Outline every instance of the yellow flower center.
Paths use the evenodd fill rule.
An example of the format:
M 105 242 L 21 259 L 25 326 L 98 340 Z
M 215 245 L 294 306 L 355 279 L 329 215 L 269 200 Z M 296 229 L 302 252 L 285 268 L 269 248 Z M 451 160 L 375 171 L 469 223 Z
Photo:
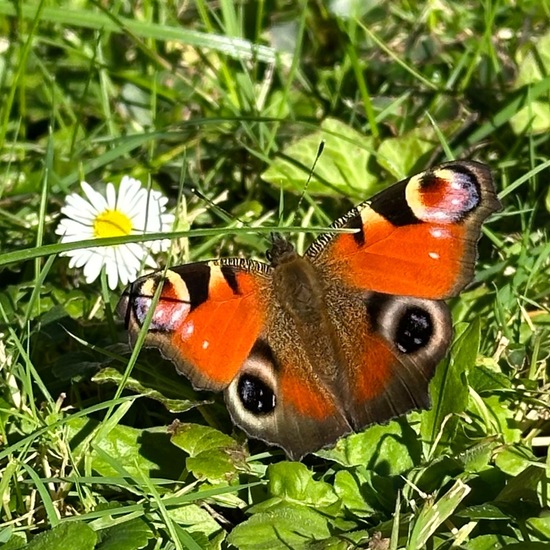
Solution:
M 132 228 L 132 223 L 129 217 L 125 214 L 117 210 L 106 210 L 95 218 L 93 225 L 94 235 L 96 238 L 100 238 L 130 235 Z

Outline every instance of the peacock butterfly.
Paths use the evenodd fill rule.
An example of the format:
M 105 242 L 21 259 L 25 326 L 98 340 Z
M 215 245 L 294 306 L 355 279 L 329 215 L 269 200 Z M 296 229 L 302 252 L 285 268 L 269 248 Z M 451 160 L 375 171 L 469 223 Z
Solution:
M 472 279 L 482 222 L 500 207 L 488 167 L 475 161 L 449 162 L 392 185 L 335 221 L 332 227 L 356 230 L 323 234 L 300 256 L 286 239 L 275 235 L 268 256 L 270 264 L 235 257 L 187 264 L 141 277 L 126 289 L 116 310 L 125 319 L 132 343 L 136 340 L 158 286 L 162 285 L 144 345 L 158 348 L 197 389 L 223 391 L 232 420 L 250 436 L 281 447 L 292 460 L 330 445 L 344 435 L 430 405 L 428 385 L 438 363 L 448 351 L 452 335 L 450 310 L 443 300 L 457 295 Z

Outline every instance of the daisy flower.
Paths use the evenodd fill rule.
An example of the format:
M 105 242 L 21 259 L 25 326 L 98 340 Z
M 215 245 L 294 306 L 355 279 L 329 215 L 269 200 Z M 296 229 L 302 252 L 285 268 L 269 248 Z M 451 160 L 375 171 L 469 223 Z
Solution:
M 143 188 L 138 180 L 124 176 L 117 193 L 112 183 L 107 184 L 104 195 L 96 191 L 86 182 L 80 183 L 87 200 L 75 193 L 68 196 L 60 212 L 66 217 L 62 219 L 56 229 L 56 234 L 61 235 L 61 243 L 90 239 L 170 231 L 174 220 L 174 215 L 165 213 L 167 200 L 160 192 Z M 110 289 L 115 290 L 119 281 L 125 285 L 134 280 L 143 267 L 156 268 L 157 264 L 151 255 L 167 249 L 170 240 L 164 239 L 142 243 L 130 243 L 113 246 L 88 248 L 69 251 L 61 254 L 71 258 L 68 264 L 70 268 L 82 268 L 86 283 L 94 282 L 104 267 Z

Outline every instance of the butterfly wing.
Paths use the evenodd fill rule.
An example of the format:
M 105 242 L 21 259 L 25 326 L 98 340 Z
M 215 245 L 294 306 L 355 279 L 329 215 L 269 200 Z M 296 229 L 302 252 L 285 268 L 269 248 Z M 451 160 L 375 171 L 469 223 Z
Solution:
M 283 447 L 289 456 L 296 458 L 331 443 L 351 429 L 330 389 L 319 378 L 305 348 L 306 344 L 297 333 L 295 323 L 280 306 L 273 291 L 271 268 L 262 264 L 237 260 L 226 260 L 183 265 L 142 277 L 129 286 L 123 295 L 117 308 L 119 315 L 125 318 L 131 341 L 135 341 L 148 316 L 152 316 L 143 345 L 158 348 L 165 357 L 174 363 L 178 371 L 188 377 L 196 389 L 225 390 L 226 404 L 234 422 L 245 430 L 249 436 Z M 155 310 L 149 312 L 156 299 Z
M 159 348 L 198 389 L 223 390 L 232 419 L 251 436 L 283 447 L 292 459 L 333 443 L 346 433 L 429 404 L 428 385 L 435 368 L 448 349 L 452 331 L 449 311 L 442 299 L 457 294 L 473 276 L 477 240 L 483 220 L 499 206 L 488 169 L 476 162 L 454 162 L 409 178 L 375 196 L 335 222 L 334 227 L 357 229 L 356 233 L 322 235 L 308 250 L 305 258 L 285 259 L 291 273 L 280 278 L 284 284 L 274 288 L 274 273 L 282 273 L 284 267 L 269 267 L 259 263 L 236 260 L 189 264 L 137 279 L 124 293 L 118 308 L 134 341 L 158 296 L 144 344 Z
M 117 307 L 118 314 L 125 319 L 131 341 L 135 342 L 158 293 L 158 298 L 144 342 L 145 347 L 157 347 L 165 357 L 173 361 L 179 371 L 190 379 L 196 389 L 224 390 L 233 379 L 250 352 L 264 324 L 266 307 L 269 296 L 269 267 L 263 264 L 238 260 L 227 260 L 223 262 L 204 262 L 188 264 L 161 271 L 139 278 L 126 289 Z
M 473 277 L 477 243 L 483 221 L 501 206 L 496 195 L 489 169 L 485 165 L 472 161 L 458 161 L 445 164 L 404 180 L 388 188 L 352 210 L 333 224 L 335 228 L 356 229 L 354 233 L 323 234 L 309 248 L 305 255 L 332 277 L 341 280 L 350 286 L 387 294 L 412 296 L 434 299 L 444 299 L 456 295 Z
M 341 392 L 340 402 L 345 404 L 346 417 L 355 430 L 376 422 L 383 422 L 417 408 L 426 408 L 430 405 L 428 386 L 437 365 L 447 352 L 452 336 L 452 322 L 448 306 L 441 300 L 455 295 L 472 279 L 476 255 L 476 247 L 483 221 L 500 207 L 489 171 L 484 165 L 469 160 L 446 164 L 399 182 L 356 208 L 335 223 L 335 227 L 356 229 L 356 233 L 321 236 L 305 253 L 324 276 L 327 293 L 326 305 L 342 351 L 339 362 L 340 376 L 332 385 Z
M 413 410 L 430 407 L 428 387 L 437 365 L 447 352 L 452 336 L 452 323 L 448 306 L 442 301 L 361 291 L 340 285 L 332 288 L 329 293 L 338 293 L 340 306 L 333 300 L 328 303 L 327 307 L 338 337 L 342 352 L 340 360 L 340 378 L 333 382 L 340 392 L 340 401 L 345 404 L 346 417 L 356 432 L 370 424 L 384 422 Z

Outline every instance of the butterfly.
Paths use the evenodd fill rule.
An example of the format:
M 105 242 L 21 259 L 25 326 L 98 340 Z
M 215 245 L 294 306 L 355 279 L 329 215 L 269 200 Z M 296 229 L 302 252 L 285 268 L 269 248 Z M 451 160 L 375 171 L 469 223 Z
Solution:
M 451 161 L 396 183 L 356 207 L 333 223 L 332 228 L 352 231 L 329 232 L 318 237 L 301 257 L 286 239 L 275 235 L 267 255 L 270 264 L 239 258 L 225 258 L 179 266 L 140 277 L 125 290 L 117 308 L 134 343 L 158 292 L 158 298 L 145 339 L 145 346 L 158 348 L 197 389 L 223 392 L 230 416 L 250 436 L 282 448 L 294 460 L 333 444 L 344 435 L 430 405 L 428 386 L 438 363 L 447 353 L 452 337 L 452 319 L 444 300 L 455 296 L 472 280 L 482 222 L 501 208 L 488 167 L 475 161 Z

